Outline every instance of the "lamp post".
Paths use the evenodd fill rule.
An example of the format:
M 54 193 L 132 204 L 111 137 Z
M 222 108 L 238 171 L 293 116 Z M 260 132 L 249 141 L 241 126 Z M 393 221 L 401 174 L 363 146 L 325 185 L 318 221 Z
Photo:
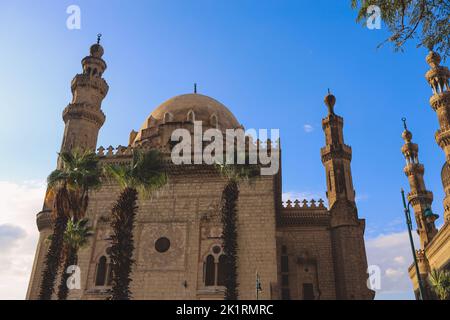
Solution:
M 256 271 L 256 300 L 259 300 L 259 292 L 263 290 L 262 289 L 260 278 L 258 271 Z
M 424 289 L 421 276 L 419 270 L 416 254 L 416 252 L 413 240 L 412 233 L 412 224 L 410 210 L 410 202 L 406 202 L 405 194 L 403 189 L 401 189 L 402 198 L 403 202 L 405 216 L 407 224 L 409 237 L 414 261 L 417 278 L 418 282 L 419 292 L 419 300 L 424 300 Z

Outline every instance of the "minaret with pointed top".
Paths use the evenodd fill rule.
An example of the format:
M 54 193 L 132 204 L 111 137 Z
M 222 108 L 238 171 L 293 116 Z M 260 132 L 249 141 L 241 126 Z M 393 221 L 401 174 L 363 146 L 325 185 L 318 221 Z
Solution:
M 444 218 L 446 222 L 450 221 L 450 137 L 450 85 L 449 81 L 450 77 L 450 72 L 448 68 L 440 65 L 441 59 L 440 55 L 431 50 L 426 59 L 431 68 L 426 74 L 425 76 L 432 89 L 433 94 L 430 99 L 430 104 L 437 115 L 440 128 L 435 135 L 436 142 L 443 150 L 446 157 L 446 161 L 443 166 L 441 174 L 442 181 L 445 193 L 444 206 Z
M 329 92 L 325 99 L 325 103 L 328 108 L 328 116 L 322 120 L 322 126 L 325 133 L 326 143 L 325 147 L 321 151 L 321 158 L 326 170 L 327 184 L 327 195 L 330 207 L 339 199 L 344 199 L 355 202 L 355 192 L 354 192 L 350 165 L 352 157 L 352 148 L 344 143 L 343 130 L 343 118 L 334 113 L 334 107 L 336 100 L 335 96 Z
M 449 84 L 450 72 L 448 68 L 440 65 L 441 59 L 440 55 L 435 52 L 431 51 L 426 58 L 427 63 L 430 65 L 431 69 L 427 72 L 425 76 L 432 89 L 433 96 L 430 99 L 430 103 L 433 109 L 437 114 L 440 128 L 436 133 L 435 137 L 438 145 L 443 149 L 446 156 L 446 161 L 450 160 L 450 86 Z
M 325 168 L 327 184 L 327 195 L 329 204 L 331 240 L 334 262 L 334 267 L 336 294 L 336 299 L 373 299 L 375 293 L 367 287 L 367 260 L 364 242 L 365 219 L 359 219 L 355 199 L 350 165 L 352 156 L 352 148 L 344 143 L 343 130 L 343 118 L 335 114 L 334 109 L 336 98 L 329 92 L 325 99 L 325 103 L 328 108 L 328 116 L 322 120 L 323 129 L 325 133 L 326 141 L 325 147 L 321 149 L 321 157 Z
M 63 119 L 65 123 L 65 128 L 61 151 L 69 151 L 75 149 L 95 151 L 99 131 L 105 121 L 105 116 L 101 108 L 101 104 L 109 89 L 108 85 L 102 76 L 107 67 L 106 63 L 102 58 L 104 50 L 100 43 L 101 34 L 98 34 L 97 43 L 91 46 L 89 55 L 82 60 L 82 66 L 83 72 L 76 75 L 72 81 L 71 86 L 73 97 L 72 102 L 63 110 Z
M 424 165 L 419 162 L 419 150 L 418 145 L 412 142 L 412 133 L 408 130 L 405 117 L 403 118 L 404 126 L 404 130 L 402 137 L 405 142 L 401 149 L 406 161 L 404 171 L 409 181 L 410 188 L 410 192 L 408 195 L 408 199 L 413 207 L 415 215 L 418 233 L 420 238 L 421 248 L 425 248 L 428 243 L 433 239 L 437 232 L 435 225 L 436 215 L 432 213 L 431 208 L 433 200 L 433 193 L 426 189 L 424 178 Z

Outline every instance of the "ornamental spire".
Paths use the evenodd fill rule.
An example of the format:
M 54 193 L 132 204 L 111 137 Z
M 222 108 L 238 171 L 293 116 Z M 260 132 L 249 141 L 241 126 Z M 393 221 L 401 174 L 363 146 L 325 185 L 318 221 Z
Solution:
M 404 129 L 402 137 L 405 142 L 401 149 L 406 161 L 404 172 L 408 179 L 411 191 L 408 195 L 408 199 L 414 210 L 418 232 L 421 244 L 421 248 L 424 248 L 433 238 L 437 232 L 434 221 L 437 219 L 437 215 L 430 215 L 433 198 L 433 193 L 427 190 L 424 179 L 424 174 L 425 170 L 423 165 L 419 161 L 419 149 L 418 145 L 412 142 L 412 133 L 407 129 L 406 118 L 402 118 Z

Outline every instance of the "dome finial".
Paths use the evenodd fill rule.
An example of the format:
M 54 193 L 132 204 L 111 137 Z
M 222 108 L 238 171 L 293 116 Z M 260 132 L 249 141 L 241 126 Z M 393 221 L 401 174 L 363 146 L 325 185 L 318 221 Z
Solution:
M 102 35 L 100 32 L 97 36 L 97 43 L 93 44 L 90 48 L 90 55 L 97 58 L 102 58 L 103 54 L 104 54 L 104 50 L 100 43 Z
M 407 130 L 407 121 L 406 123 L 407 119 L 404 117 L 403 116 L 402 121 L 404 125 L 404 129 Z
M 325 103 L 328 108 L 329 114 L 334 114 L 334 107 L 336 100 L 335 96 L 331 94 L 330 89 L 328 89 L 328 93 L 324 100 Z
M 412 140 L 412 133 L 408 130 L 407 125 L 407 120 L 404 116 L 402 119 L 402 120 L 404 127 L 405 130 L 404 131 L 402 134 L 402 137 L 406 143 L 410 143 Z

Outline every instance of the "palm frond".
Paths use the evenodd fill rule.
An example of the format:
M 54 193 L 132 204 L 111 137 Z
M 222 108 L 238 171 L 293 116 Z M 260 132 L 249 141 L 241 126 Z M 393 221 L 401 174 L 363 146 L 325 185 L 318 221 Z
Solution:
M 72 217 L 67 224 L 66 230 L 64 234 L 64 241 L 67 246 L 76 251 L 81 248 L 88 244 L 89 237 L 93 236 L 92 228 L 88 225 L 89 221 L 88 219 L 82 219 L 77 221 Z

